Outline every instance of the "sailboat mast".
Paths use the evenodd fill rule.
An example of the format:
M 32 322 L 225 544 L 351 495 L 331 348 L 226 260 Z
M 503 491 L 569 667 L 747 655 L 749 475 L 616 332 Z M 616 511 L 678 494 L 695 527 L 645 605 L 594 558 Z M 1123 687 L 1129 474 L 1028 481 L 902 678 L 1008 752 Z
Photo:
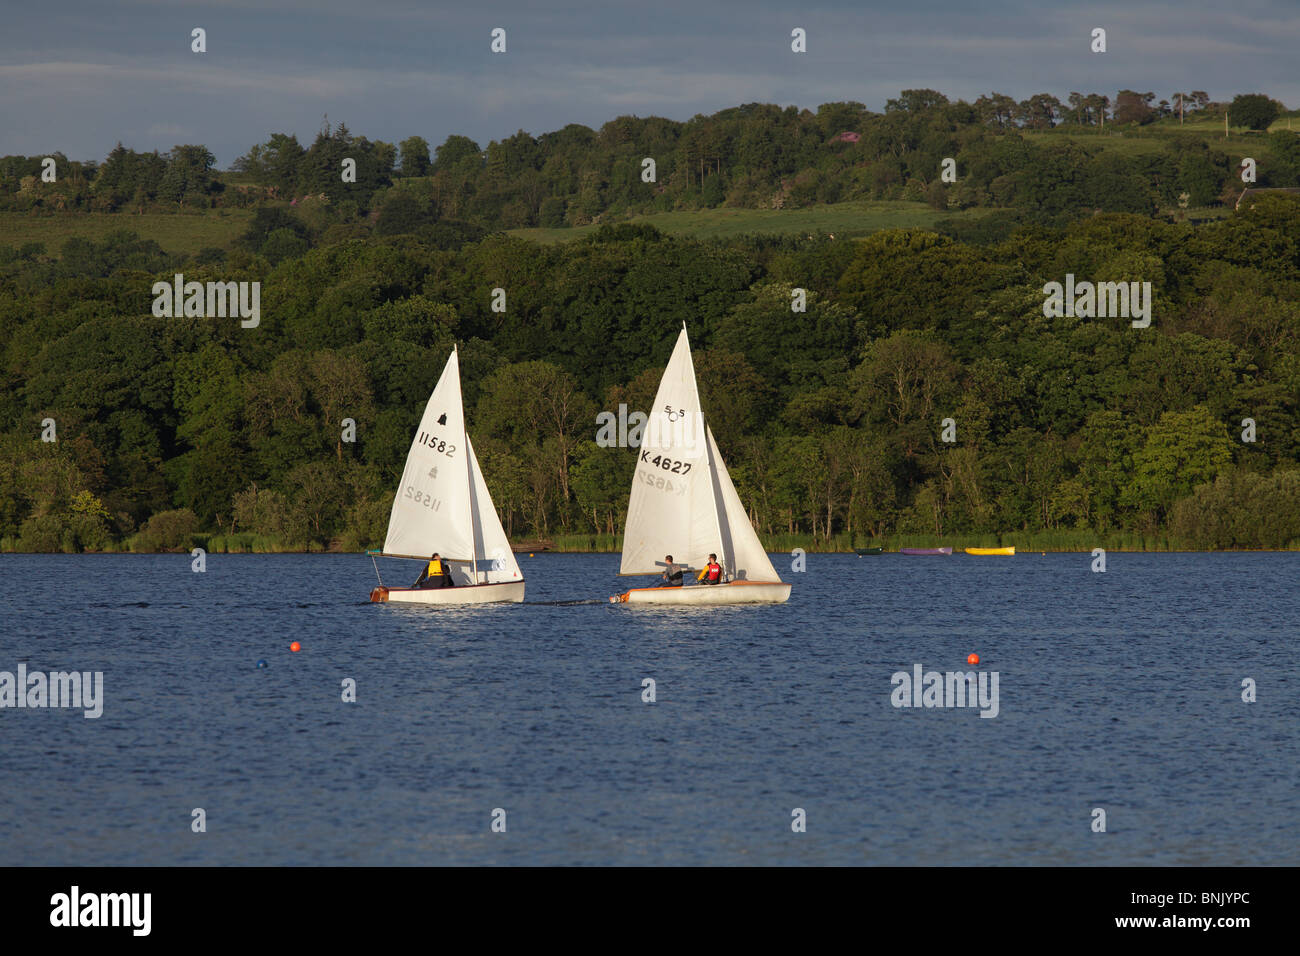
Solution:
M 693 388 L 699 410 L 697 416 L 699 425 L 697 438 L 704 443 L 706 461 L 708 465 L 710 493 L 713 501 L 713 509 L 719 545 L 728 574 L 734 574 L 734 556 L 728 527 L 724 529 L 725 505 L 723 501 L 719 484 L 716 464 L 712 451 L 707 423 L 698 399 L 698 386 L 695 376 L 693 360 L 690 360 L 690 369 Z M 686 334 L 686 324 L 683 320 L 682 331 Z
M 479 584 L 476 559 L 479 548 L 479 537 L 476 516 L 476 510 L 475 491 L 472 466 L 472 453 L 469 446 L 467 431 L 463 409 L 463 394 L 457 396 L 462 405 L 462 432 L 469 491 L 468 503 L 471 529 L 471 565 L 474 585 Z M 452 350 L 457 351 L 454 344 Z
M 708 433 L 702 410 L 699 416 L 702 433 L 701 440 L 704 441 L 710 479 L 709 484 L 714 506 L 713 510 L 719 545 L 723 550 L 724 561 L 727 557 L 727 550 L 722 523 L 724 506 L 719 492 L 715 462 L 707 438 Z M 733 570 L 729 566 L 727 571 Z

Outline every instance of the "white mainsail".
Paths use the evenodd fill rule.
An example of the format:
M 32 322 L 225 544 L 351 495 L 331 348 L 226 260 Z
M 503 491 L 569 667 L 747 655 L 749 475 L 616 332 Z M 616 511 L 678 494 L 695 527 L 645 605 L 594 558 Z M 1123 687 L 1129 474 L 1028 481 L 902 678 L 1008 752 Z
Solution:
M 625 575 L 661 573 L 665 556 L 671 554 L 675 562 L 702 569 L 711 553 L 718 554 L 726 572 L 735 580 L 780 581 L 753 530 L 702 415 L 686 329 L 683 327 L 662 379 L 643 433 L 631 491 L 620 572 Z
M 391 512 L 383 554 L 422 557 L 437 551 L 444 559 L 468 564 L 467 572 L 477 568 L 476 584 L 522 579 L 496 512 L 465 429 L 457 353 L 454 349 L 430 398 L 410 449 Z

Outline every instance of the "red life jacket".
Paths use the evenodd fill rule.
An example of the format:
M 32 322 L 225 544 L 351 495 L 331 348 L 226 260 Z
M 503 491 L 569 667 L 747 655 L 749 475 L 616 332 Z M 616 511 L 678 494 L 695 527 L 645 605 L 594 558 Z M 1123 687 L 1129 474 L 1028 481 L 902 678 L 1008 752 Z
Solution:
M 716 582 L 720 580 L 721 572 L 720 565 L 715 562 L 711 562 L 706 566 L 707 572 L 707 580 L 711 582 Z

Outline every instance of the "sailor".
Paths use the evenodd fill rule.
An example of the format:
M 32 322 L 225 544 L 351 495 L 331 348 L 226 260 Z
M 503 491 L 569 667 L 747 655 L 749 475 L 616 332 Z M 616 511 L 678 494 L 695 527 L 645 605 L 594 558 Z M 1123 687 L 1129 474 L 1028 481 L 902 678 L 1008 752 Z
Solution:
M 435 588 L 453 587 L 454 583 L 451 577 L 449 567 L 440 559 L 440 555 L 434 552 L 425 568 L 413 587 L 422 589 Z
M 677 587 L 681 587 L 683 580 L 683 570 L 674 563 L 671 555 L 667 555 L 665 559 L 666 567 L 661 577 L 662 586 Z
M 718 563 L 716 554 L 711 553 L 707 564 L 700 572 L 697 576 L 697 581 L 710 585 L 714 585 L 722 583 L 722 571 L 721 567 Z

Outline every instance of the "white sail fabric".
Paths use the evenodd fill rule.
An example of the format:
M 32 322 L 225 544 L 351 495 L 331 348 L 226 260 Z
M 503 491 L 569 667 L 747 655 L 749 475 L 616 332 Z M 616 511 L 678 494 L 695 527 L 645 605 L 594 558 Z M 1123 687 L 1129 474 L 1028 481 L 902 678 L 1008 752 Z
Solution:
M 446 559 L 469 561 L 475 554 L 475 534 L 472 522 L 471 470 L 466 459 L 473 454 L 467 446 L 459 376 L 457 353 L 453 350 L 425 409 L 411 447 L 393 505 L 383 553 L 410 556 L 426 556 L 436 551 Z M 491 510 L 490 500 L 485 492 L 482 497 Z
M 728 541 L 723 545 L 728 553 L 723 556 L 725 570 L 737 579 L 756 581 L 780 581 L 779 577 L 762 545 L 730 478 L 725 465 L 718 451 L 712 432 L 708 428 L 707 437 L 720 490 L 720 497 L 723 504 L 724 525 L 728 531 Z
M 703 569 L 710 553 L 717 553 L 728 575 L 751 580 L 780 581 L 750 525 L 701 412 L 687 333 L 683 327 L 664 374 L 643 433 L 629 503 L 620 574 L 661 574 L 665 557 L 671 553 L 675 563 Z
M 709 472 L 703 422 L 687 336 L 683 328 L 664 373 L 644 430 L 630 496 L 620 574 L 661 574 L 665 557 L 671 553 L 676 563 L 702 567 L 708 553 L 720 551 L 719 526 Z
M 476 525 L 478 547 L 474 555 L 477 566 L 478 583 L 496 583 L 522 580 L 522 575 L 492 501 L 471 442 L 467 445 L 472 475 L 472 486 L 473 514 Z

